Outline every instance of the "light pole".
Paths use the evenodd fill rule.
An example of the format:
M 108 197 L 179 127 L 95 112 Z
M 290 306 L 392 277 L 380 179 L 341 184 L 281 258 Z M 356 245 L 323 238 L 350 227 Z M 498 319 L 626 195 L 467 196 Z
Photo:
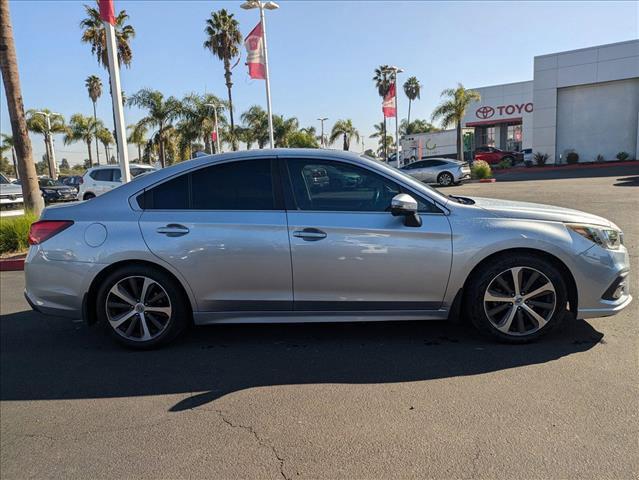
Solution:
M 274 143 L 273 124 L 271 107 L 270 86 L 268 56 L 268 51 L 266 37 L 266 29 L 264 13 L 264 9 L 271 10 L 275 10 L 279 8 L 278 4 L 272 1 L 268 1 L 264 2 L 260 0 L 248 0 L 239 6 L 243 9 L 248 10 L 255 8 L 259 8 L 260 14 L 260 20 L 262 28 L 262 42 L 264 49 L 265 75 L 265 80 L 267 103 L 270 148 L 274 148 Z
M 221 153 L 220 148 L 220 143 L 218 127 L 218 119 L 217 110 L 218 106 L 215 104 L 211 103 L 207 103 L 203 105 L 213 108 L 214 118 L 214 129 L 216 136 L 215 142 L 216 146 L 216 153 Z
M 395 130 L 396 136 L 395 143 L 396 141 L 396 158 L 397 166 L 400 167 L 402 166 L 399 155 L 399 124 L 398 101 L 398 95 L 397 74 L 403 72 L 403 69 L 396 66 L 390 66 L 383 71 L 392 73 L 395 87 L 395 112 L 396 126 Z
M 51 133 L 51 129 L 50 116 L 62 116 L 58 113 L 52 112 L 37 111 L 36 114 L 44 116 L 46 120 L 45 143 L 47 151 L 48 166 L 49 170 L 49 174 L 52 179 L 57 179 L 57 166 L 55 160 L 55 154 L 53 146 L 53 141 Z
M 321 147 L 323 148 L 325 147 L 324 132 L 324 121 L 325 121 L 329 118 L 327 117 L 321 117 L 316 120 L 319 120 L 321 123 Z

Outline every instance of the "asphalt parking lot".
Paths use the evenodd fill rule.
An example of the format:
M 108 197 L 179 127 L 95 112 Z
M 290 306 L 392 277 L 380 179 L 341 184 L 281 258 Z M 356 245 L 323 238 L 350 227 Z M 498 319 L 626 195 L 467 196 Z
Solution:
M 224 326 L 195 329 L 173 347 L 149 352 L 133 352 L 116 347 L 99 329 L 31 312 L 22 297 L 22 272 L 1 273 L 0 370 L 0 476 L 4 478 L 344 478 L 574 478 L 629 479 L 639 475 L 639 302 L 614 318 L 570 322 L 539 343 L 514 347 L 489 342 L 463 325 L 432 322 L 273 326 Z M 639 237 L 639 174 L 625 170 L 613 176 L 472 184 L 446 189 L 445 193 L 526 200 L 581 209 L 610 218 L 624 229 L 634 271 L 638 271 Z M 636 273 L 631 288 L 637 292 Z

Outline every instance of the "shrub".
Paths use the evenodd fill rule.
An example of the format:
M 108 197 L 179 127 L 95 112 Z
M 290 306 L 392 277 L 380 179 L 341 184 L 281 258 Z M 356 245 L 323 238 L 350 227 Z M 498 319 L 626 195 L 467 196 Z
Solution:
M 534 164 L 534 162 L 532 160 L 526 159 L 524 162 L 525 167 L 527 168 L 531 168 Z
M 601 163 L 605 162 L 605 158 L 602 154 L 598 154 L 595 159 L 595 160 L 597 163 Z
M 475 160 L 471 168 L 471 174 L 473 178 L 478 179 L 490 178 L 492 175 L 491 167 L 486 161 L 480 160 Z
M 508 159 L 507 159 L 500 161 L 498 164 L 493 167 L 495 169 L 504 169 L 511 168 L 512 166 L 512 162 Z
M 627 152 L 623 151 L 621 152 L 620 152 L 616 155 L 616 159 L 620 161 L 625 161 L 629 159 L 629 155 Z
M 569 164 L 574 164 L 578 163 L 579 159 L 579 156 L 577 152 L 573 151 L 569 151 L 566 155 L 566 162 Z
M 544 166 L 549 157 L 549 155 L 545 153 L 540 152 L 536 152 L 534 155 L 534 160 L 538 167 L 539 166 Z
M 26 250 L 28 247 L 28 234 L 31 224 L 38 219 L 36 215 L 32 213 L 26 213 L 25 215 L 13 217 L 6 217 L 0 218 L 0 253 L 19 252 Z

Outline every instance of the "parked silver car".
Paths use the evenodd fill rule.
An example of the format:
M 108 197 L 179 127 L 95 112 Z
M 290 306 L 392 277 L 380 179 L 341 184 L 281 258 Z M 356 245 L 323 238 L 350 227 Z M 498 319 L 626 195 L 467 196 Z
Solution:
M 567 307 L 580 318 L 614 315 L 632 302 L 628 288 L 629 260 L 620 229 L 605 218 L 569 209 L 511 201 L 446 196 L 394 168 L 355 154 L 324 150 L 284 149 L 235 152 L 196 159 L 153 172 L 88 202 L 47 208 L 30 233 L 31 246 L 26 261 L 26 298 L 35 310 L 104 323 L 117 340 L 132 347 L 148 348 L 171 341 L 189 324 L 351 321 L 370 320 L 421 320 L 469 317 L 479 330 L 507 342 L 527 342 L 551 330 L 562 320 Z M 322 169 L 323 182 L 315 182 L 307 172 Z
M 403 166 L 401 170 L 413 177 L 425 183 L 434 184 L 438 184 L 442 186 L 448 186 L 459 183 L 464 180 L 470 178 L 471 171 L 467 163 L 445 158 L 432 158 L 418 161 Z
M 0 208 L 17 208 L 22 206 L 24 202 L 23 197 L 22 190 L 20 185 L 13 184 L 0 172 Z

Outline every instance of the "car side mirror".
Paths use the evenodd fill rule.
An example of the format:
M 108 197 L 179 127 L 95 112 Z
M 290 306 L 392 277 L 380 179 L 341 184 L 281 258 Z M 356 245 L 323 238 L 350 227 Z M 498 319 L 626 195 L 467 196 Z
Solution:
M 418 203 L 413 197 L 407 194 L 402 193 L 393 197 L 391 201 L 391 214 L 394 216 L 404 216 L 404 225 L 412 227 L 420 227 L 422 224 L 422 220 L 418 213 Z

